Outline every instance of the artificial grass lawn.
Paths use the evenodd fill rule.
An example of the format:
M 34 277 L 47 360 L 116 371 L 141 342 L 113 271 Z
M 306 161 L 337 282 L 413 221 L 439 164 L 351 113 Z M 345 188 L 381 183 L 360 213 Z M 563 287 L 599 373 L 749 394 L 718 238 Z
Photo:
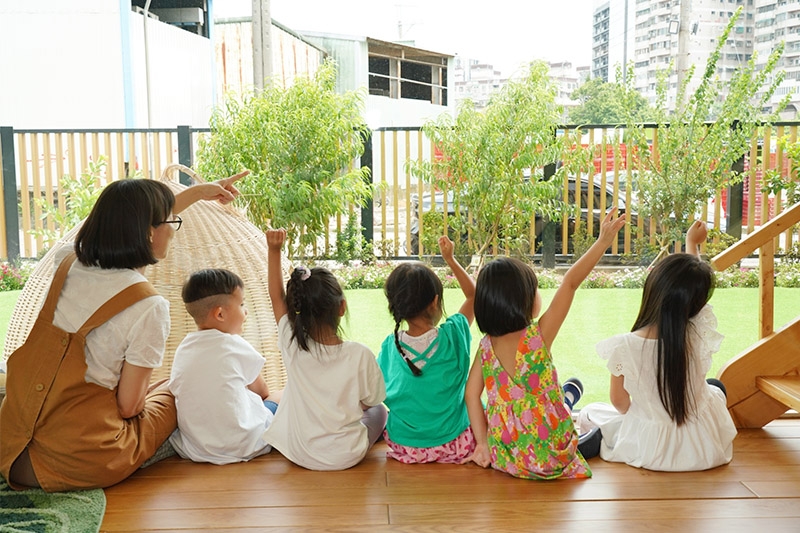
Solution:
M 584 384 L 585 394 L 578 406 L 594 401 L 608 401 L 609 374 L 604 363 L 596 354 L 594 347 L 597 342 L 613 335 L 629 331 L 638 312 L 642 289 L 580 289 L 577 293 L 569 314 L 552 347 L 553 356 L 562 381 L 571 376 L 578 376 Z M 715 356 L 709 376 L 716 376 L 720 368 L 730 359 L 758 340 L 758 289 L 736 289 L 717 289 L 711 301 L 720 326 L 719 330 L 725 337 L 720 350 Z M 382 289 L 346 290 L 349 312 L 349 316 L 344 326 L 348 338 L 365 344 L 377 354 L 384 339 L 394 328 Z M 776 288 L 775 293 L 775 330 L 800 314 L 800 289 Z M 4 339 L 8 324 L 20 291 L 0 292 L 0 338 Z M 464 299 L 460 289 L 445 289 L 445 311 L 451 314 L 457 312 Z M 544 308 L 548 306 L 555 289 L 543 289 L 542 293 Z M 481 336 L 474 322 L 472 350 L 474 354 Z
M 572 376 L 579 377 L 585 386 L 584 396 L 578 407 L 593 401 L 608 401 L 609 374 L 604 362 L 596 355 L 595 344 L 608 337 L 629 331 L 637 315 L 641 298 L 641 289 L 580 289 L 551 350 L 561 381 Z M 758 340 L 758 288 L 727 288 L 716 290 L 710 302 L 719 322 L 718 330 L 726 337 L 715 357 L 709 376 L 714 377 L 725 363 Z M 394 324 L 389 314 L 383 292 L 380 288 L 346 291 L 349 310 L 349 321 L 344 324 L 348 338 L 361 342 L 377 353 L 384 338 L 394 330 Z M 775 330 L 800 314 L 800 289 L 776 288 L 775 293 Z M 445 309 L 448 314 L 456 313 L 464 299 L 460 289 L 445 289 Z M 544 310 L 548 307 L 556 289 L 541 290 Z M 471 330 L 473 334 L 472 350 L 474 354 L 481 336 L 474 322 Z
M 19 291 L 0 291 L 0 339 L 3 339 L 3 343 L 4 343 L 8 325 L 17 300 L 22 291 L 18 290 Z

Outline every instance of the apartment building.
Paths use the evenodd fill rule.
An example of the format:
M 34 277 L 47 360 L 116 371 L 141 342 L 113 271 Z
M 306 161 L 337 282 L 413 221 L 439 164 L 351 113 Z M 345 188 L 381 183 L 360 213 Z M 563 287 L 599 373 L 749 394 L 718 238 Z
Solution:
M 771 105 L 764 111 L 773 111 L 775 107 L 786 95 L 790 95 L 790 101 L 781 116 L 786 119 L 795 119 L 800 108 L 800 0 L 757 0 L 754 12 L 754 49 L 757 54 L 757 64 L 763 65 L 780 40 L 785 42 L 785 50 L 777 69 L 785 71 L 785 79 L 772 98 Z
M 667 103 L 671 108 L 675 105 L 678 85 L 695 70 L 688 87 L 689 94 L 698 86 L 708 59 L 715 49 L 718 38 L 740 5 L 744 10 L 723 48 L 716 73 L 723 82 L 730 79 L 735 71 L 750 59 L 756 42 L 756 16 L 758 0 L 601 0 L 595 3 L 595 19 L 593 53 L 593 76 L 605 69 L 604 79 L 614 82 L 616 67 L 633 63 L 636 87 L 651 103 L 655 101 L 658 72 L 671 67 Z
M 500 90 L 507 83 L 508 78 L 492 65 L 478 60 L 459 56 L 455 56 L 453 72 L 455 95 L 455 104 L 457 109 L 466 98 L 472 101 L 476 109 L 484 109 L 487 105 L 492 94 Z

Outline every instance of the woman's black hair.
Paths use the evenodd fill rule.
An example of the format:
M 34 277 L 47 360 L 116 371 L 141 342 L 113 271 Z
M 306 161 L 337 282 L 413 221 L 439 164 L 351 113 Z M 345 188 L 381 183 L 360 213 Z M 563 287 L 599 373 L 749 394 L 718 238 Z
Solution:
M 110 183 L 105 187 L 77 235 L 74 246 L 78 260 L 85 266 L 97 266 L 103 269 L 133 269 L 155 264 L 158 260 L 153 254 L 150 238 L 152 228 L 159 225 L 168 218 L 174 206 L 175 196 L 167 185 L 158 181 L 147 179 L 124 179 Z
M 684 424 L 691 409 L 692 400 L 688 383 L 690 360 L 689 331 L 690 321 L 706 304 L 713 294 L 715 278 L 711 266 L 694 255 L 681 253 L 671 255 L 657 263 L 646 279 L 639 313 L 633 326 L 632 332 L 648 326 L 655 326 L 658 332 L 657 349 L 657 386 L 661 402 L 673 421 L 678 425 Z
M 402 348 L 399 338 L 399 328 L 402 321 L 414 318 L 423 314 L 438 295 L 438 311 L 443 311 L 443 286 L 438 276 L 429 268 L 421 263 L 413 262 L 399 264 L 390 274 L 386 280 L 384 290 L 388 303 L 389 310 L 395 321 L 394 337 L 396 347 L 413 374 L 418 377 L 423 371 L 413 363 L 408 353 Z
M 326 268 L 316 267 L 309 270 L 304 267 L 294 268 L 287 285 L 286 298 L 288 318 L 293 331 L 293 338 L 303 350 L 309 351 L 308 339 L 320 341 L 323 334 L 329 329 L 335 331 L 339 330 L 341 304 L 345 299 L 342 288 L 335 276 Z
M 533 319 L 533 309 L 538 287 L 537 277 L 529 266 L 516 258 L 500 257 L 489 262 L 480 270 L 476 283 L 476 289 L 474 309 L 476 321 L 481 332 L 492 336 L 499 336 L 527 328 Z

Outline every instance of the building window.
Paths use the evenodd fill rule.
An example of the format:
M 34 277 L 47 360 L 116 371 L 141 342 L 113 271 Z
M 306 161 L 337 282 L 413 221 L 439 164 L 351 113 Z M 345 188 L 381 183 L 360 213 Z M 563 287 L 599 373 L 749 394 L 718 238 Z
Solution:
M 378 53 L 373 52 L 373 47 L 370 46 L 368 65 L 369 65 L 369 94 L 388 97 L 395 99 L 410 99 L 426 101 L 438 105 L 447 106 L 447 58 L 439 56 L 427 56 L 418 61 L 406 59 L 411 50 L 378 46 L 374 47 Z

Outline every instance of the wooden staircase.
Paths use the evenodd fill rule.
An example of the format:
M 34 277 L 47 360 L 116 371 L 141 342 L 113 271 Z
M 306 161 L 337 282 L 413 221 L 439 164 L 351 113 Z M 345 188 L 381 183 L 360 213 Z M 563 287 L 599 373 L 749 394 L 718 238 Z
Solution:
M 800 222 L 800 202 L 786 210 L 762 227 L 712 259 L 712 266 L 721 272 L 759 248 L 759 264 L 760 276 L 759 327 L 761 340 L 744 352 L 732 359 L 721 369 L 718 377 L 726 385 L 728 408 L 738 428 L 759 428 L 785 413 L 790 408 L 800 411 L 800 316 L 776 332 L 773 328 L 774 298 L 774 253 L 778 237 Z

